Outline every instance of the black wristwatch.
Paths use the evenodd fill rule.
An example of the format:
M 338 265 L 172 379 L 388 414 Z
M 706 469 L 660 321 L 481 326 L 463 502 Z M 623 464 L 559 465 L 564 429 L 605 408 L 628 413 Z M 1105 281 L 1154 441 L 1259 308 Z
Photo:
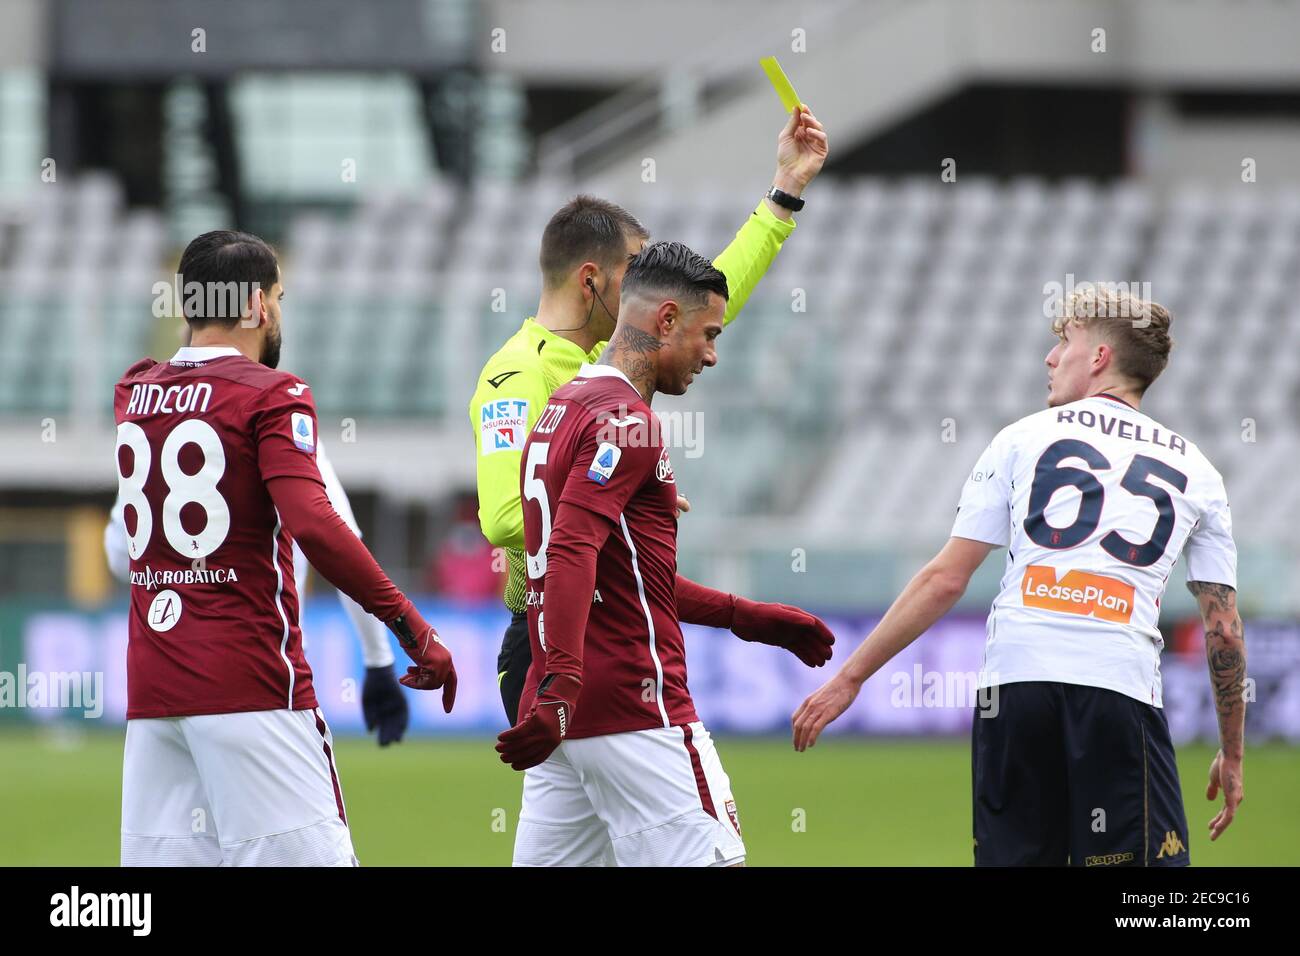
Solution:
M 783 191 L 774 185 L 769 190 L 766 197 L 778 205 L 793 211 L 799 211 L 803 209 L 805 205 L 805 201 L 801 198 L 796 197 Z

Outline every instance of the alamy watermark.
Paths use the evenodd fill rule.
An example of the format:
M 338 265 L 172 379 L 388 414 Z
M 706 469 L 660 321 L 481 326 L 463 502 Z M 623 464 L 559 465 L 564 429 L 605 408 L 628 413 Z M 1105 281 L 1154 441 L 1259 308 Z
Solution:
M 50 926 L 58 928 L 94 927 L 115 927 L 130 928 L 134 936 L 149 936 L 151 931 L 152 894 L 148 892 L 83 892 L 79 886 L 74 884 L 69 891 L 53 894 L 50 899 Z
M 895 671 L 890 677 L 890 706 L 898 708 L 963 708 L 977 707 L 982 718 L 996 717 L 999 711 L 998 698 L 998 674 L 989 672 L 955 671 L 926 671 L 919 662 L 909 670 Z
M 617 412 L 603 411 L 596 417 L 599 427 L 598 440 L 624 447 L 652 447 L 683 448 L 687 459 L 699 458 L 703 453 L 704 429 L 703 412 L 673 411 L 652 413 L 648 420 L 641 414 L 632 414 L 627 405 L 621 405 Z
M 1090 317 L 1117 318 L 1131 319 L 1134 328 L 1146 328 L 1152 323 L 1147 305 L 1153 300 L 1150 282 L 1076 282 L 1074 273 L 1068 273 L 1064 284 L 1054 281 L 1044 283 L 1043 317 L 1050 319 L 1063 319 L 1067 317 L 1067 303 L 1080 299 L 1078 307 Z M 1071 315 L 1079 314 L 1075 310 Z
M 0 671 L 0 708 L 33 709 L 64 709 L 81 710 L 84 719 L 97 719 L 103 715 L 103 672 L 63 672 L 29 671 L 24 663 L 20 663 L 15 672 Z
M 156 281 L 150 289 L 154 297 L 151 309 L 155 318 L 171 318 L 181 316 L 221 318 L 244 316 L 253 294 L 261 288 L 259 282 L 185 282 L 181 274 L 175 273 L 171 282 Z

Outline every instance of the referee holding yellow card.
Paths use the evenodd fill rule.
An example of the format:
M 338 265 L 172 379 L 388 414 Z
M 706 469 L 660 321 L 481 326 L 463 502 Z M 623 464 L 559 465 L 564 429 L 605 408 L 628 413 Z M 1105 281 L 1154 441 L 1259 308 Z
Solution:
M 526 587 L 520 458 L 526 437 L 554 391 L 572 379 L 583 364 L 597 362 L 617 321 L 622 279 L 629 260 L 648 242 L 649 233 L 634 216 L 614 203 L 581 194 L 557 211 L 543 232 L 539 259 L 544 286 L 537 310 L 481 369 L 468 411 L 475 438 L 480 524 L 489 543 L 505 549 L 509 569 L 504 602 L 513 614 L 498 659 L 499 685 L 507 718 L 513 726 L 531 657 L 524 601 Z M 797 97 L 777 64 L 774 83 L 790 115 L 778 137 L 776 166 L 769 190 L 713 264 L 726 276 L 729 290 L 724 324 L 735 318 L 796 225 L 791 215 L 804 207 L 803 191 L 822 169 L 829 150 L 824 127 Z M 682 511 L 690 507 L 680 498 Z

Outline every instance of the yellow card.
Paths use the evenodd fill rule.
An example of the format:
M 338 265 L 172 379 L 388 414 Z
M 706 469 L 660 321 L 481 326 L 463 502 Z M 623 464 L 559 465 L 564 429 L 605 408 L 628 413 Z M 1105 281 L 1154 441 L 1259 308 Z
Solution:
M 792 85 L 775 56 L 761 58 L 760 64 L 771 82 L 787 112 L 792 112 L 800 106 L 801 102 Z

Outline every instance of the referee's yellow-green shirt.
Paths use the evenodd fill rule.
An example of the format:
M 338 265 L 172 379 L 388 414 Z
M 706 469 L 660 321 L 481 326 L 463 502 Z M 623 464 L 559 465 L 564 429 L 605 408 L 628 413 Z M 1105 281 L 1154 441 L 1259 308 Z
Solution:
M 504 603 L 515 613 L 524 611 L 526 587 L 523 514 L 521 504 L 520 459 L 526 437 L 553 392 L 574 377 L 582 364 L 597 362 L 607 343 L 601 341 L 589 352 L 543 327 L 530 316 L 510 339 L 484 365 L 468 409 L 475 436 L 479 517 L 484 535 L 492 545 L 506 549 L 509 571 Z M 762 201 L 713 264 L 727 277 L 729 295 L 723 324 L 733 321 L 795 227 L 795 221 L 778 219 Z

